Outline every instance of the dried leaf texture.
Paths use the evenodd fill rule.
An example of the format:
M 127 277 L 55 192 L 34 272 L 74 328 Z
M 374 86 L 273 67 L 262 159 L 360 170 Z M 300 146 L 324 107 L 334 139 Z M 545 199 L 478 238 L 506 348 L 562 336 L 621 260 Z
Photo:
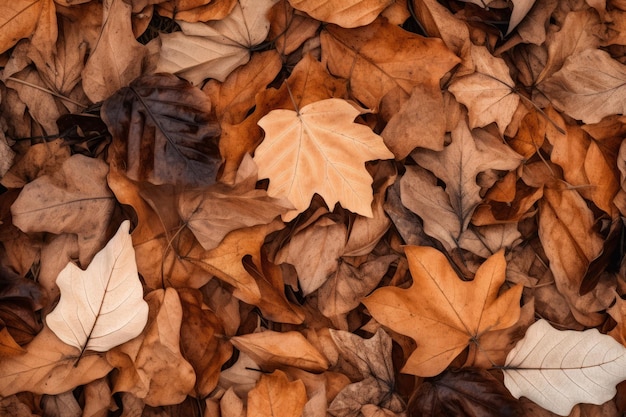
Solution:
M 286 374 L 280 370 L 276 370 L 271 375 L 263 375 L 257 385 L 248 393 L 248 405 L 247 416 L 252 417 L 272 417 L 276 416 L 293 417 L 301 417 L 307 398 L 304 384 L 301 380 L 289 381 Z
M 395 331 L 413 338 L 418 345 L 403 367 L 402 372 L 423 376 L 434 376 L 442 372 L 470 343 L 476 348 L 482 334 L 512 326 L 519 319 L 520 311 L 519 303 L 522 287 L 519 285 L 498 296 L 500 288 L 504 282 L 506 264 L 502 250 L 493 256 L 480 266 L 473 281 L 461 281 L 451 267 L 444 255 L 433 248 L 426 247 L 406 246 L 405 251 L 414 283 L 407 289 L 392 287 L 380 288 L 362 301 L 376 320 Z
M 98 252 L 85 272 L 71 263 L 58 275 L 57 282 L 61 292 L 61 298 L 55 310 L 46 317 L 46 321 L 51 330 L 64 342 L 83 351 L 90 350 L 105 352 L 139 335 L 145 327 L 148 315 L 148 307 L 143 298 L 143 290 L 137 271 L 133 246 L 129 232 L 130 222 L 124 220 L 116 234 L 99 254 Z
M 504 369 L 504 383 L 515 397 L 526 396 L 543 407 L 557 414 L 565 416 L 569 414 L 574 406 L 579 403 L 602 404 L 615 396 L 616 392 L 615 385 L 626 378 L 625 364 L 626 360 L 626 348 L 607 335 L 600 334 L 595 328 L 581 332 L 556 330 L 546 321 L 542 319 L 530 326 L 526 335 L 507 356 L 506 365 Z
M 338 201 L 344 208 L 368 217 L 372 216 L 371 204 L 373 200 L 372 180 L 364 165 L 366 161 L 393 158 L 393 154 L 384 146 L 382 139 L 366 126 L 354 123 L 359 111 L 346 101 L 338 99 L 327 99 L 304 106 L 299 112 L 288 110 L 275 110 L 260 120 L 259 124 L 265 131 L 266 137 L 256 150 L 254 159 L 259 168 L 259 178 L 270 178 L 268 194 L 274 197 L 285 197 L 297 208 L 283 216 L 283 220 L 288 221 L 310 206 L 311 197 L 316 193 L 323 197 L 328 207 L 332 209 Z
M 346 28 L 353 28 L 370 24 L 386 7 L 393 3 L 391 0 L 343 0 L 339 1 L 321 0 L 288 0 L 293 7 L 306 13 L 316 19 L 322 21 L 329 23 L 333 23 Z
M 148 181 L 154 184 L 171 184 L 185 186 L 198 186 L 213 184 L 221 161 L 215 140 L 219 135 L 219 125 L 210 117 L 211 105 L 209 99 L 198 89 L 170 74 L 156 74 L 139 78 L 107 99 L 102 107 L 101 114 L 113 137 L 113 142 L 109 150 L 109 163 L 124 170 L 129 178 L 138 181 Z

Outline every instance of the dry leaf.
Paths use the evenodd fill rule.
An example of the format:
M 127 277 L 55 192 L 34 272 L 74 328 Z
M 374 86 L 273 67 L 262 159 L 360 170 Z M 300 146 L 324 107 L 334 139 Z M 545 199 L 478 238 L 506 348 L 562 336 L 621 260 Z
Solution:
M 253 333 L 234 337 L 230 339 L 232 344 L 238 349 L 250 356 L 255 362 L 262 366 L 271 367 L 275 367 L 288 365 L 313 372 L 322 372 L 328 369 L 329 365 L 328 361 L 301 333 L 294 331 L 282 332 L 278 332 L 266 330 L 258 333 Z
M 143 300 L 143 289 L 137 271 L 134 252 L 129 232 L 130 222 L 125 220 L 120 226 L 117 233 L 93 259 L 85 271 L 70 262 L 56 280 L 61 292 L 61 298 L 55 309 L 45 318 L 49 328 L 64 342 L 83 351 L 90 350 L 104 352 L 139 335 L 145 327 L 148 315 L 148 306 Z
M 141 77 L 106 100 L 101 109 L 101 115 L 113 137 L 113 142 L 109 149 L 109 164 L 125 171 L 129 178 L 139 181 L 145 180 L 157 184 L 169 184 L 191 186 L 199 186 L 213 184 L 221 161 L 215 140 L 219 135 L 220 129 L 210 114 L 211 104 L 208 98 L 200 90 L 170 74 L 159 74 Z
M 367 25 L 374 21 L 381 11 L 391 4 L 393 0 L 342 0 L 338 1 L 320 0 L 289 0 L 291 6 L 306 13 L 316 19 L 324 22 L 336 24 L 345 28 L 354 28 Z
M 53 0 L 16 0 L 18 1 L 3 4 L 0 8 L 0 27 L 2 27 L 2 34 L 0 34 L 0 53 L 3 53 L 13 46 L 22 38 L 31 38 L 34 46 L 41 51 L 44 52 L 53 46 L 57 36 L 56 25 L 55 6 Z
M 506 262 L 501 250 L 480 266 L 473 281 L 465 282 L 460 280 L 443 254 L 429 247 L 406 246 L 405 250 L 414 282 L 410 288 L 382 287 L 362 301 L 378 322 L 414 339 L 418 346 L 403 367 L 401 372 L 424 376 L 433 376 L 440 373 L 469 345 L 480 350 L 481 334 L 509 327 L 517 322 L 520 312 L 519 301 L 523 287 L 519 285 L 499 296 L 500 286 L 504 283 Z
M 616 392 L 615 385 L 625 379 L 626 349 L 609 336 L 601 334 L 595 328 L 583 332 L 555 330 L 547 321 L 541 319 L 531 326 L 524 337 L 508 355 L 503 371 L 505 385 L 515 397 L 526 396 L 544 408 L 563 416 L 568 415 L 575 404 L 581 403 L 602 404 L 615 396 Z
M 457 100 L 467 106 L 469 113 L 470 128 L 483 127 L 493 122 L 497 124 L 502 135 L 510 123 L 521 99 L 514 92 L 515 84 L 510 75 L 508 66 L 502 59 L 494 57 L 484 46 L 471 46 L 471 58 L 476 72 L 454 79 L 447 90 L 453 93 Z
M 280 370 L 276 370 L 271 374 L 267 375 L 263 375 L 255 387 L 248 394 L 248 402 L 247 417 L 272 417 L 280 415 L 282 417 L 300 417 L 307 399 L 305 387 L 301 380 L 289 381 L 286 374 Z
M 259 125 L 266 131 L 266 137 L 255 151 L 255 161 L 259 168 L 259 178 L 270 178 L 268 194 L 274 197 L 285 197 L 297 208 L 282 216 L 285 221 L 289 221 L 308 207 L 315 192 L 321 195 L 330 209 L 338 202 L 347 209 L 368 217 L 372 216 L 371 203 L 373 199 L 371 185 L 373 181 L 365 169 L 364 163 L 371 160 L 393 158 L 393 156 L 382 143 L 382 139 L 367 127 L 353 122 L 359 111 L 346 101 L 338 99 L 328 99 L 306 105 L 297 112 L 289 110 L 275 110 L 260 120 Z
M 60 170 L 51 175 L 42 176 L 26 185 L 11 208 L 14 224 L 26 233 L 46 231 L 53 233 L 76 233 L 79 238 L 80 261 L 81 265 L 87 265 L 96 252 L 100 250 L 106 241 L 110 217 L 112 215 L 115 203 L 114 197 L 106 185 L 107 163 L 80 155 L 75 155 L 64 162 Z
M 206 23 L 195 23 L 179 22 L 182 32 L 160 35 L 162 44 L 156 71 L 174 73 L 196 85 L 200 84 L 205 78 L 214 78 L 222 82 L 236 68 L 248 62 L 250 55 L 249 49 L 263 42 L 267 36 L 270 24 L 266 16 L 276 0 L 239 0 L 234 8 L 226 18 Z

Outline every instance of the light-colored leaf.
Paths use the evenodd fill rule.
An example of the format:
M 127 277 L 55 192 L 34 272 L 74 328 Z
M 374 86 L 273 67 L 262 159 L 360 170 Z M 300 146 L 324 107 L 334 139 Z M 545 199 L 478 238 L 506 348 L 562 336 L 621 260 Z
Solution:
M 305 106 L 297 112 L 288 110 L 274 110 L 260 120 L 259 124 L 266 133 L 266 137 L 256 150 L 254 159 L 259 168 L 259 178 L 270 178 L 268 194 L 274 197 L 285 197 L 297 208 L 282 216 L 287 222 L 306 209 L 315 193 L 323 197 L 328 207 L 332 209 L 338 201 L 344 208 L 367 217 L 372 217 L 371 205 L 373 198 L 372 179 L 365 168 L 365 161 L 393 158 L 393 154 L 384 146 L 382 139 L 366 126 L 353 122 L 359 111 L 346 101 L 339 99 L 326 99 Z
M 214 78 L 222 82 L 237 67 L 246 63 L 250 58 L 250 48 L 259 44 L 265 40 L 269 31 L 270 23 L 266 15 L 277 0 L 240 0 L 226 18 L 206 23 L 191 23 L 179 21 L 182 32 L 178 32 L 161 35 L 162 45 L 156 71 L 175 73 L 179 76 L 197 85 L 207 78 Z
M 512 0 L 513 6 L 513 10 L 511 16 L 509 20 L 509 24 L 508 29 L 506 35 L 510 34 L 524 18 L 528 13 L 535 3 L 536 0 Z
M 116 233 L 103 250 L 98 253 L 85 272 L 70 262 L 58 276 L 57 283 L 61 292 L 61 298 L 55 310 L 46 317 L 46 321 L 51 330 L 64 342 L 81 350 L 107 351 L 139 335 L 146 325 L 148 314 L 148 306 L 143 299 L 143 290 L 137 271 L 133 246 L 129 232 L 130 222 L 124 221 Z
M 615 114 L 624 114 L 626 110 L 626 102 L 623 98 L 626 93 L 626 66 L 615 60 L 606 52 L 598 49 L 588 49 L 580 53 L 569 57 L 561 69 L 549 78 L 539 85 L 540 90 L 549 98 L 556 108 L 561 109 L 570 116 L 586 123 L 599 123 L 603 117 Z
M 541 319 L 529 327 L 525 336 L 508 355 L 504 369 L 504 384 L 516 398 L 524 396 L 556 414 L 567 416 L 575 404 L 581 403 L 602 404 L 615 396 L 616 391 L 615 385 L 626 378 L 626 348 L 609 336 L 599 333 L 597 329 L 592 329 L 581 332 L 575 331 L 560 331 L 555 329 L 545 320 Z

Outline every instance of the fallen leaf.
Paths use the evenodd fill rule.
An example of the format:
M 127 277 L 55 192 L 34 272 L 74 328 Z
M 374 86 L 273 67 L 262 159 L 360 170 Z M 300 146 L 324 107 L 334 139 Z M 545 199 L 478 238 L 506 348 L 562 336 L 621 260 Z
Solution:
M 101 109 L 101 116 L 107 125 L 113 137 L 113 141 L 109 149 L 109 164 L 124 170 L 130 179 L 139 181 L 143 180 L 158 184 L 170 183 L 175 185 L 196 186 L 208 185 L 214 183 L 221 160 L 215 139 L 219 136 L 220 128 L 210 115 L 211 103 L 202 91 L 170 74 L 158 74 L 141 77 L 106 100 Z
M 143 289 L 136 269 L 135 254 L 129 233 L 130 221 L 123 221 L 116 234 L 94 258 L 85 271 L 70 262 L 58 276 L 57 283 L 61 292 L 61 298 L 55 309 L 46 316 L 46 322 L 51 330 L 64 342 L 83 351 L 91 350 L 104 352 L 139 335 L 145 327 L 148 315 L 148 306 L 143 300 Z
M 237 0 L 178 0 L 174 1 L 166 1 L 160 2 L 157 7 L 157 11 L 160 15 L 175 19 L 179 19 L 184 21 L 191 22 L 215 20 L 219 20 L 224 18 L 231 12 L 238 2 Z
M 536 0 L 513 0 L 513 10 L 509 22 L 508 28 L 505 36 L 509 35 L 519 24 L 526 16 L 535 4 Z
M 47 231 L 53 233 L 75 233 L 79 239 L 80 262 L 83 266 L 88 264 L 97 251 L 101 249 L 106 241 L 109 221 L 114 209 L 115 199 L 105 183 L 108 167 L 103 161 L 79 155 L 74 155 L 63 163 L 60 169 L 53 174 L 42 176 L 26 185 L 11 208 L 14 224 L 26 233 Z
M 43 411 L 46 415 L 62 417 L 80 417 L 82 414 L 82 410 L 76 399 L 71 391 L 70 391 L 52 396 L 47 395 L 42 398 L 41 403 Z
M 160 35 L 162 44 L 156 71 L 174 73 L 196 85 L 200 84 L 205 78 L 212 78 L 222 81 L 236 68 L 248 62 L 250 58 L 250 49 L 264 41 L 268 34 L 270 25 L 267 15 L 276 0 L 239 0 L 228 16 L 223 19 L 205 23 L 196 23 L 178 22 L 183 32 L 178 32 Z
M 303 295 L 307 296 L 322 286 L 330 276 L 336 272 L 339 264 L 339 259 L 344 249 L 347 237 L 347 231 L 345 225 L 341 223 L 336 223 L 327 217 L 322 217 L 312 225 L 294 235 L 289 243 L 278 251 L 275 259 L 275 263 L 290 263 L 294 266 L 298 274 L 298 279 Z M 313 254 L 310 249 L 312 246 L 320 249 Z
M 412 395 L 408 408 L 411 415 L 418 415 L 426 417 L 443 416 L 479 416 L 483 417 L 514 416 L 520 417 L 524 415 L 522 404 L 514 399 L 501 382 L 484 369 L 465 368 L 458 370 L 449 370 L 436 377 L 426 379 Z
M 268 38 L 274 40 L 276 50 L 285 56 L 297 50 L 305 42 L 315 36 L 321 22 L 306 15 L 301 13 L 296 13 L 287 0 L 279 0 L 272 8 L 268 16 L 271 23 L 270 30 Z
M 484 46 L 472 46 L 470 50 L 475 72 L 455 79 L 451 82 L 448 90 L 453 93 L 457 100 L 467 106 L 469 113 L 470 128 L 483 127 L 494 122 L 498 125 L 499 130 L 502 135 L 512 119 L 520 100 L 519 96 L 514 92 L 515 84 L 510 74 L 509 69 L 503 59 L 494 57 Z
M 377 321 L 397 332 L 409 336 L 417 342 L 418 346 L 402 368 L 402 372 L 422 376 L 433 376 L 442 372 L 468 345 L 480 349 L 481 337 L 484 333 L 507 328 L 518 322 L 520 311 L 519 302 L 522 286 L 518 285 L 498 297 L 498 292 L 505 279 L 506 264 L 502 250 L 491 257 L 477 269 L 474 280 L 469 282 L 460 280 L 443 254 L 432 248 L 426 247 L 406 246 L 405 250 L 414 283 L 407 289 L 392 287 L 383 287 L 364 299 L 363 303 Z
M 393 156 L 382 143 L 382 139 L 367 127 L 353 122 L 359 111 L 346 101 L 338 99 L 327 99 L 307 105 L 295 112 L 290 110 L 275 110 L 260 120 L 259 125 L 266 131 L 266 137 L 256 150 L 254 159 L 259 168 L 259 178 L 270 178 L 268 194 L 274 197 L 286 197 L 296 208 L 283 216 L 283 220 L 289 221 L 308 208 L 314 193 L 321 195 L 330 209 L 338 202 L 347 209 L 368 217 L 372 216 L 371 205 L 372 199 L 371 178 L 365 169 L 365 162 L 371 160 L 393 158 Z
M 348 417 L 364 415 L 368 407 L 374 406 L 379 407 L 375 404 L 380 404 L 383 410 L 394 413 L 391 416 L 398 416 L 405 408 L 404 403 L 398 395 L 390 394 L 390 388 L 388 384 L 380 380 L 373 377 L 369 377 L 359 382 L 348 385 L 336 396 L 330 404 L 327 411 L 332 417 Z
M 342 0 L 338 1 L 320 0 L 289 0 L 290 5 L 298 10 L 302 11 L 314 18 L 323 22 L 332 23 L 345 28 L 354 28 L 367 25 L 374 21 L 379 14 L 388 6 L 392 3 L 393 0 Z
M 245 397 L 249 391 L 255 387 L 262 374 L 258 364 L 244 352 L 240 352 L 237 361 L 231 366 L 221 372 L 219 378 L 218 387 L 224 390 L 232 390 L 234 394 L 241 397 Z
M 336 76 L 348 79 L 351 91 L 355 98 L 372 110 L 378 110 L 381 98 L 397 87 L 404 93 L 409 94 L 416 85 L 424 84 L 429 92 L 434 88 L 439 88 L 439 83 L 444 74 L 455 66 L 460 61 L 439 39 L 422 37 L 406 31 L 379 18 L 369 25 L 354 29 L 346 29 L 330 25 L 320 34 L 322 50 L 322 62 L 328 66 L 330 72 Z
M 203 189 L 196 189 L 182 192 L 178 199 L 178 210 L 187 227 L 192 231 L 205 250 L 215 249 L 230 231 L 263 224 L 268 224 L 278 216 L 290 210 L 293 206 L 285 199 L 270 198 L 265 190 L 255 189 L 257 178 L 257 167 L 250 156 L 246 155 L 239 168 L 235 184 L 231 186 L 222 183 L 218 183 Z
M 108 374 L 112 368 L 101 355 L 87 354 L 81 356 L 80 350 L 63 342 L 48 328 L 44 328 L 25 348 L 27 352 L 25 354 L 9 357 L 0 358 L 0 395 L 4 397 L 23 391 L 29 391 L 34 393 L 55 395 L 68 391 L 102 377 Z
M 0 53 L 4 53 L 18 42 L 22 38 L 32 38 L 34 45 L 40 49 L 45 50 L 46 46 L 51 47 L 56 40 L 56 31 L 55 6 L 53 0 L 17 0 L 16 2 L 6 3 L 0 6 L 0 25 L 3 29 L 0 38 Z
M 301 380 L 289 381 L 286 374 L 279 369 L 270 374 L 263 375 L 255 387 L 248 394 L 248 403 L 247 416 L 252 417 L 273 417 L 278 415 L 286 417 L 300 417 L 307 399 L 305 387 Z
M 599 333 L 597 329 L 590 329 L 583 332 L 555 330 L 547 321 L 541 319 L 528 328 L 526 335 L 507 356 L 506 364 L 503 370 L 505 385 L 516 398 L 525 396 L 546 409 L 560 415 L 567 416 L 576 404 L 581 403 L 602 404 L 615 396 L 616 392 L 615 385 L 625 379 L 626 348 L 608 336 Z
M 267 330 L 257 333 L 252 333 L 230 338 L 232 344 L 238 349 L 248 355 L 257 363 L 262 366 L 268 367 L 291 366 L 313 372 L 322 372 L 328 369 L 329 365 L 328 360 L 300 333 L 295 331 L 281 332 Z
M 589 49 L 568 57 L 562 68 L 540 84 L 539 88 L 550 100 L 555 107 L 562 110 L 568 115 L 585 123 L 599 123 L 603 117 L 615 114 L 624 114 L 626 110 L 622 97 L 624 93 L 624 86 L 626 78 L 626 69 L 621 63 L 613 59 L 608 53 L 598 49 Z M 601 67 L 603 71 L 596 71 Z
M 178 293 L 172 288 L 154 290 L 144 297 L 150 308 L 146 329 L 136 338 L 107 352 L 106 356 L 109 363 L 119 369 L 114 382 L 113 392 L 129 392 L 141 399 L 148 405 L 157 406 L 181 403 L 193 389 L 196 379 L 193 367 L 182 356 L 180 350 L 180 333 L 183 311 Z
M 125 87 L 132 81 L 141 75 L 143 71 L 143 61 L 147 52 L 146 48 L 135 40 L 131 24 L 131 6 L 122 0 L 105 0 L 102 20 L 103 24 L 100 35 L 89 57 L 81 74 L 83 80 L 82 84 L 86 95 L 93 102 L 98 102 L 106 99 L 119 89 Z

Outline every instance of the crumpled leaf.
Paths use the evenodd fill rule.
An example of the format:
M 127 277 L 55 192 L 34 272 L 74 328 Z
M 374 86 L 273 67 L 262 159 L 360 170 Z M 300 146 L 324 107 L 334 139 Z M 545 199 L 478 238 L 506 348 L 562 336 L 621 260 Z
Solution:
M 156 71 L 174 73 L 196 85 L 200 84 L 205 78 L 214 78 L 222 82 L 236 67 L 247 63 L 250 58 L 250 48 L 259 44 L 265 40 L 269 31 L 270 23 L 266 16 L 276 0 L 239 0 L 232 11 L 226 18 L 206 23 L 190 23 L 178 21 L 182 31 L 168 34 L 160 34 L 162 43 Z
M 453 93 L 457 100 L 467 106 L 469 112 L 470 128 L 483 127 L 493 122 L 497 124 L 502 135 L 511 121 L 521 98 L 513 92 L 515 84 L 510 75 L 508 66 L 503 59 L 494 57 L 484 46 L 471 46 L 471 55 L 475 70 L 472 74 L 462 76 L 452 81 L 448 90 Z
M 383 10 L 393 2 L 393 0 L 342 0 L 338 1 L 322 0 L 288 0 L 292 7 L 306 13 L 316 19 L 324 22 L 336 24 L 345 28 L 354 28 L 366 25 L 372 22 L 380 13 Z
M 353 122 L 359 111 L 346 101 L 339 99 L 326 99 L 305 106 L 297 112 L 282 109 L 272 111 L 258 122 L 266 134 L 264 141 L 257 147 L 254 158 L 259 168 L 259 178 L 270 178 L 268 194 L 274 197 L 286 197 L 296 208 L 283 216 L 283 220 L 289 221 L 308 207 L 315 192 L 323 197 L 328 207 L 332 209 L 338 201 L 345 208 L 363 216 L 372 217 L 372 179 L 365 168 L 365 161 L 393 158 L 393 154 L 384 146 L 382 139 L 366 126 Z
M 46 321 L 51 330 L 64 342 L 82 350 L 106 351 L 139 335 L 145 327 L 148 316 L 148 306 L 143 299 L 143 290 L 137 271 L 133 246 L 129 232 L 130 222 L 125 220 L 120 226 L 117 233 L 95 257 L 85 272 L 70 262 L 58 276 L 57 283 L 61 292 L 61 298 L 55 309 L 46 317 Z
M 458 370 L 449 370 L 436 377 L 426 379 L 412 395 L 408 408 L 412 415 L 419 415 L 425 417 L 448 416 L 467 416 L 498 417 L 502 416 L 519 417 L 525 415 L 523 405 L 514 399 L 502 384 L 485 369 L 465 368 Z
M 307 398 L 306 392 L 304 384 L 301 380 L 290 381 L 285 373 L 279 370 L 275 370 L 271 375 L 263 374 L 255 387 L 248 394 L 248 408 L 247 415 L 258 417 L 273 417 L 277 416 L 286 417 L 301 417 Z
M 564 331 L 555 330 L 545 319 L 540 319 L 529 328 L 525 336 L 508 355 L 503 372 L 505 385 L 516 398 L 525 396 L 546 409 L 565 417 L 577 403 L 602 404 L 615 396 L 616 391 L 615 385 L 626 378 L 626 348 L 609 336 L 599 333 L 597 329 L 591 329 L 581 332 L 568 330 Z
M 107 352 L 107 361 L 120 370 L 114 381 L 113 392 L 130 392 L 152 407 L 181 403 L 193 389 L 196 379 L 193 367 L 183 357 L 180 350 L 180 333 L 183 311 L 178 293 L 172 288 L 153 290 L 145 298 L 150 307 L 148 323 L 144 332 L 138 337 Z
M 364 299 L 363 303 L 377 321 L 397 332 L 409 336 L 416 341 L 418 346 L 402 368 L 402 372 L 422 376 L 433 376 L 441 373 L 469 344 L 471 349 L 479 348 L 481 335 L 488 332 L 508 328 L 518 321 L 520 313 L 519 301 L 523 287 L 519 284 L 498 297 L 498 292 L 505 279 L 506 262 L 502 250 L 493 255 L 479 267 L 473 281 L 461 281 L 442 253 L 429 247 L 406 246 L 405 251 L 414 283 L 407 289 L 392 287 L 383 287 Z
M 213 184 L 221 162 L 216 140 L 220 132 L 219 126 L 210 116 L 211 104 L 207 96 L 200 90 L 170 74 L 155 74 L 139 78 L 107 99 L 102 106 L 101 115 L 113 137 L 109 150 L 108 160 L 110 164 L 126 172 L 129 178 L 138 181 L 148 181 L 154 184 L 171 184 L 185 186 L 200 186 Z
M 61 169 L 50 175 L 44 175 L 27 184 L 11 207 L 14 224 L 26 233 L 45 231 L 58 234 L 65 233 L 76 233 L 80 249 L 79 259 L 82 265 L 87 265 L 97 251 L 101 249 L 106 241 L 109 222 L 115 206 L 115 198 L 106 185 L 107 164 L 100 160 L 89 158 L 82 155 L 74 155 L 63 163 Z
M 569 57 L 561 69 L 539 85 L 540 90 L 549 98 L 555 107 L 562 110 L 568 115 L 585 123 L 598 123 L 603 118 L 610 115 L 626 113 L 626 101 L 622 100 L 626 92 L 626 67 L 612 58 L 607 52 L 597 49 L 588 49 L 580 53 Z
M 27 351 L 25 354 L 8 357 L 0 359 L 0 396 L 5 397 L 23 391 L 29 391 L 34 393 L 55 395 L 68 391 L 102 377 L 108 374 L 112 368 L 101 355 L 84 355 L 76 348 L 61 341 L 47 326 L 25 347 Z

